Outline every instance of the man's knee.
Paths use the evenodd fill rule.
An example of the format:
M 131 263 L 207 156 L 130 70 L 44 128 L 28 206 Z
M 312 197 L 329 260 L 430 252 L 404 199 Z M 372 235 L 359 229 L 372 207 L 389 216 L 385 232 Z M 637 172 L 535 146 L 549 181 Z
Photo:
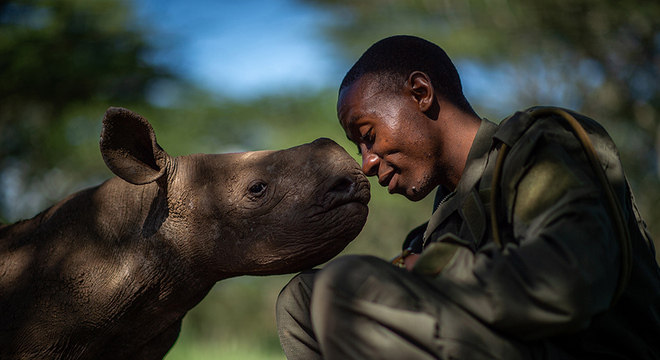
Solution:
M 300 273 L 292 278 L 280 292 L 276 302 L 276 316 L 278 325 L 282 322 L 286 322 L 287 318 L 302 316 L 303 313 L 309 314 L 309 309 L 314 280 L 317 270 L 309 270 Z
M 314 298 L 333 298 L 337 296 L 345 298 L 352 298 L 361 296 L 361 289 L 365 283 L 382 274 L 381 268 L 392 266 L 382 260 L 372 256 L 346 255 L 338 258 L 326 265 L 316 276 L 315 283 Z
M 276 305 L 276 313 L 278 333 L 283 350 L 289 359 L 320 359 L 320 353 L 316 339 L 312 331 L 312 327 L 310 315 L 310 300 L 313 289 L 314 281 L 316 270 L 310 270 L 299 274 L 292 278 L 279 294 Z
M 334 359 L 392 358 L 397 359 L 429 359 L 433 358 L 427 350 L 417 349 L 418 345 L 406 340 L 414 335 L 423 334 L 416 342 L 432 343 L 436 322 L 431 315 L 414 312 L 417 306 L 408 307 L 414 297 L 402 285 L 411 274 L 396 268 L 387 262 L 373 257 L 365 256 L 345 256 L 330 263 L 317 275 L 312 298 L 311 316 L 313 327 L 324 356 Z

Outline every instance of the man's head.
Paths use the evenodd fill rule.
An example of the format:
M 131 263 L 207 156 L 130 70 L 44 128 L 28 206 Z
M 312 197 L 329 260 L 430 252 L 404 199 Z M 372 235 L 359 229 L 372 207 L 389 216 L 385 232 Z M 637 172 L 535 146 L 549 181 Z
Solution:
M 463 94 L 459 75 L 453 63 L 444 50 L 438 46 L 426 40 L 417 37 L 404 35 L 397 35 L 380 40 L 374 44 L 362 55 L 345 76 L 339 88 L 339 92 L 346 88 L 365 75 L 371 75 L 375 76 L 383 90 L 396 91 L 402 87 L 412 72 L 417 71 L 423 72 L 429 77 L 437 95 L 443 98 L 465 112 L 469 113 L 474 112 Z
M 395 36 L 380 41 L 369 48 L 349 71 L 340 86 L 337 109 L 340 122 L 350 140 L 357 144 L 363 160 L 363 171 L 370 176 L 378 176 L 381 186 L 387 186 L 390 193 L 399 193 L 414 201 L 422 199 L 436 187 L 441 184 L 452 187 L 460 177 L 471 140 L 465 149 L 465 141 L 460 143 L 451 137 L 467 138 L 470 132 L 463 132 L 459 120 L 478 118 L 463 95 L 459 77 L 451 61 L 441 48 L 425 40 L 410 36 Z

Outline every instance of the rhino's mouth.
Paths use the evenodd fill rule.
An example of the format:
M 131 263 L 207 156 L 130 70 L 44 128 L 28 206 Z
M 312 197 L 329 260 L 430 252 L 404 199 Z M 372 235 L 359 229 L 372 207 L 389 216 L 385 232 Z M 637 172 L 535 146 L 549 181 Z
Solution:
M 325 210 L 331 210 L 347 204 L 358 204 L 366 207 L 370 199 L 370 187 L 369 182 L 364 174 L 360 170 L 350 174 L 342 175 L 331 178 L 328 182 L 329 185 L 325 193 L 324 200 Z

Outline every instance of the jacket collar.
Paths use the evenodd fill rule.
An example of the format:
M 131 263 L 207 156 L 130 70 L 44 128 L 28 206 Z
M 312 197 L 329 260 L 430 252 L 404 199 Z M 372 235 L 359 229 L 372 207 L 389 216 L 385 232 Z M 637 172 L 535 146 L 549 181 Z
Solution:
M 454 192 L 450 192 L 445 187 L 439 186 L 434 203 L 434 212 L 429 221 L 426 231 L 423 239 L 427 239 L 430 235 L 444 219 L 457 209 L 465 196 L 475 185 L 481 177 L 487 162 L 488 154 L 493 142 L 493 137 L 498 129 L 498 125 L 486 119 L 482 119 L 481 123 L 471 146 L 463 173 Z

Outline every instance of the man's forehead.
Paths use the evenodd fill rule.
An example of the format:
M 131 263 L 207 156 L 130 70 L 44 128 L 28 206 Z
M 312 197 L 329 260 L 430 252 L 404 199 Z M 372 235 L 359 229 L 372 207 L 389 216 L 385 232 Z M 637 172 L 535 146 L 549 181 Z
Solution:
M 382 86 L 379 86 L 379 82 L 377 76 L 373 74 L 365 74 L 360 77 L 340 91 L 339 98 L 339 103 L 347 101 L 348 99 L 353 100 L 361 99 L 364 100 L 368 99 L 383 91 Z
M 353 125 L 356 120 L 363 115 L 362 104 L 360 100 L 362 94 L 359 88 L 347 87 L 340 94 L 337 106 L 337 115 L 341 125 L 347 131 L 351 125 Z
M 350 85 L 342 89 L 339 94 L 337 106 L 337 114 L 341 123 L 344 128 L 351 123 L 354 118 L 359 117 L 372 110 L 370 107 L 372 99 L 382 94 L 384 91 L 383 87 L 379 85 L 378 80 L 372 75 L 363 75 Z

